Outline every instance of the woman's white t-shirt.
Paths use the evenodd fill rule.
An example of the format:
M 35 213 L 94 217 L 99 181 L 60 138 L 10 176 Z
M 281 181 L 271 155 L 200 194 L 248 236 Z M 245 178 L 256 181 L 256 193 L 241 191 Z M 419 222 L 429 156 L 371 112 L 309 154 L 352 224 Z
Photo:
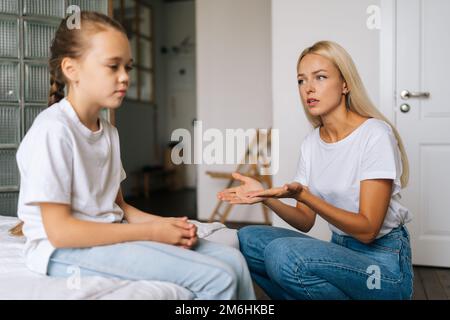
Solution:
M 393 179 L 393 186 L 391 199 L 387 213 L 379 234 L 377 238 L 389 233 L 392 229 L 411 221 L 409 210 L 399 203 L 400 197 L 402 168 L 401 157 L 396 138 L 389 124 L 381 120 L 370 118 L 363 123 L 344 139 L 334 143 L 326 143 L 321 139 L 318 127 L 306 137 L 301 146 L 301 155 L 299 161 L 295 180 L 309 188 L 311 193 L 338 208 L 359 214 L 360 181 L 370 179 Z M 329 223 L 330 230 L 341 235 L 347 234 Z
M 119 222 L 123 219 L 123 211 L 115 202 L 121 182 L 126 176 L 121 163 L 118 130 L 101 117 L 99 122 L 100 130 L 93 132 L 83 125 L 68 100 L 64 98 L 59 103 L 55 103 L 38 115 L 20 145 L 16 157 L 20 174 L 20 191 L 18 205 L 18 216 L 24 223 L 23 231 L 26 238 L 25 253 L 26 263 L 30 270 L 46 275 L 49 258 L 55 249 L 48 240 L 42 221 L 39 203 L 44 202 L 67 204 L 71 206 L 73 216 L 82 220 L 108 223 Z

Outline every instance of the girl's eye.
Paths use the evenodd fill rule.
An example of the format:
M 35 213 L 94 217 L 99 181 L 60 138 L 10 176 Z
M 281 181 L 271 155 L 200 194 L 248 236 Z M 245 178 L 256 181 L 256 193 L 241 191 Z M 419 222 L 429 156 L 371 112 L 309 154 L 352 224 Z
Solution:
M 131 72 L 129 71 L 133 70 L 133 66 L 126 66 L 125 68 L 127 72 Z
M 302 85 L 303 84 L 303 80 L 301 79 L 298 80 L 298 85 Z
M 114 70 L 115 70 L 119 67 L 116 65 L 109 65 L 110 68 Z

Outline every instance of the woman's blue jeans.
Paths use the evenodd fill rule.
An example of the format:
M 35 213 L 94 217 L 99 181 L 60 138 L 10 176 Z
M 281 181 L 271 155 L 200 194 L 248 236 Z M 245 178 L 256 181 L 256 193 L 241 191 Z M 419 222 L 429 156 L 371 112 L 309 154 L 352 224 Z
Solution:
M 365 244 L 349 236 L 343 236 L 333 233 L 331 242 L 322 241 L 292 230 L 267 226 L 249 226 L 240 229 L 238 234 L 241 250 L 248 264 L 252 277 L 261 288 L 273 299 L 403 299 L 411 299 L 413 290 L 413 275 L 410 244 L 408 232 L 404 226 L 400 226 L 384 236 L 369 244 Z
M 140 241 L 77 249 L 57 249 L 50 258 L 47 275 L 58 277 L 69 277 L 68 268 L 73 267 L 79 268 L 81 276 L 95 276 L 112 277 L 131 280 L 154 280 L 171 282 L 186 288 L 194 293 L 196 299 L 237 299 L 250 300 L 255 299 L 252 281 L 245 260 L 240 251 L 234 248 L 202 239 L 199 239 L 198 245 L 192 250 L 184 249 L 176 246 L 150 241 Z

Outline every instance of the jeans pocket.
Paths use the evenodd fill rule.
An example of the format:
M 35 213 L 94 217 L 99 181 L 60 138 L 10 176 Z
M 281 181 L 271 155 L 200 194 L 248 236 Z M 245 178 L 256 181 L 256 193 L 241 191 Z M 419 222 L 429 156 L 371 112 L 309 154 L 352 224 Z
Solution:
M 384 239 L 381 241 L 377 240 L 370 244 L 368 245 L 371 247 L 377 250 L 384 251 L 390 253 L 396 254 L 398 255 L 402 249 L 402 243 L 401 239 L 397 238 L 393 238 L 389 239 Z

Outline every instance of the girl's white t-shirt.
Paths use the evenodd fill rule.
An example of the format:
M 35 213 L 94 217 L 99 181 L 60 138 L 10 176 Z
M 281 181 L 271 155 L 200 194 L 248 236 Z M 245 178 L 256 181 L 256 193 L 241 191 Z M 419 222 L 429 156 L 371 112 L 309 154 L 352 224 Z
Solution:
M 119 139 L 117 129 L 105 120 L 100 118 L 98 131 L 93 132 L 83 125 L 68 100 L 64 98 L 43 111 L 37 116 L 20 145 L 16 157 L 20 174 L 20 189 L 18 205 L 18 216 L 24 223 L 23 232 L 26 237 L 25 256 L 27 265 L 31 270 L 46 275 L 49 258 L 55 249 L 48 240 L 42 221 L 39 203 L 44 202 L 67 204 L 71 206 L 73 216 L 82 220 L 109 223 L 120 222 L 123 218 L 123 211 L 115 202 L 121 182 L 126 176 L 121 163 Z
M 401 157 L 396 138 L 390 125 L 384 121 L 372 118 L 364 122 L 349 135 L 340 141 L 333 143 L 326 143 L 321 139 L 318 127 L 306 137 L 301 146 L 301 154 L 298 164 L 296 176 L 294 180 L 308 187 L 313 194 L 334 206 L 341 209 L 358 214 L 359 210 L 360 190 L 360 182 L 369 179 L 393 179 L 393 186 L 389 208 L 377 239 L 388 233 L 393 229 L 410 221 L 411 216 L 408 210 L 399 202 L 400 198 L 402 168 Z M 329 223 L 330 230 L 341 235 L 347 234 Z

